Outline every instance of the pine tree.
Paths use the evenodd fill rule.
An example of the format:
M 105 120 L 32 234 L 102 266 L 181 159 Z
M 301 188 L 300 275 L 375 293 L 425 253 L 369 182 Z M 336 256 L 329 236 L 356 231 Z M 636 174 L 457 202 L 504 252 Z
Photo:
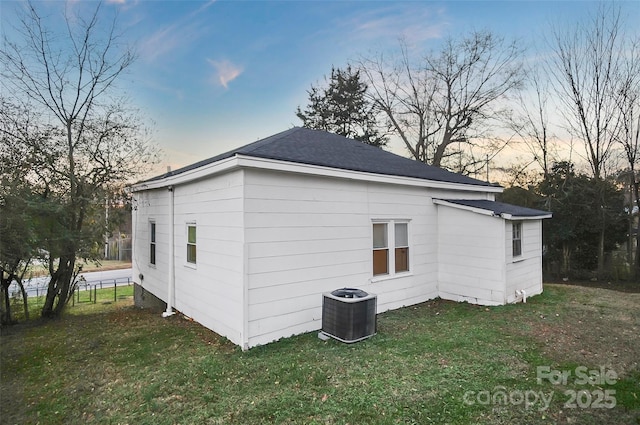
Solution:
M 309 97 L 309 103 L 303 112 L 299 106 L 296 114 L 303 122 L 303 126 L 307 128 L 324 130 L 360 141 L 378 147 L 384 146 L 387 142 L 387 138 L 380 133 L 376 125 L 375 110 L 366 97 L 367 84 L 361 80 L 360 72 L 347 66 L 346 70 L 332 68 L 331 75 L 324 88 L 314 86 L 308 91 Z

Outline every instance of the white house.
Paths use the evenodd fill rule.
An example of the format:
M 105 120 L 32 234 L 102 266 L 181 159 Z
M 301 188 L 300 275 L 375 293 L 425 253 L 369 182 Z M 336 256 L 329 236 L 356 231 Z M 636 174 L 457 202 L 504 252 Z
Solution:
M 356 287 L 377 295 L 378 312 L 415 304 L 437 297 L 488 305 L 511 303 L 542 292 L 542 220 L 552 214 L 493 201 L 501 187 L 420 163 L 338 135 L 301 128 L 294 128 L 226 153 L 133 185 L 133 263 L 137 305 L 148 305 L 149 300 L 161 301 L 168 315 L 176 309 L 245 349 L 284 337 L 321 329 L 322 294 L 338 288 Z

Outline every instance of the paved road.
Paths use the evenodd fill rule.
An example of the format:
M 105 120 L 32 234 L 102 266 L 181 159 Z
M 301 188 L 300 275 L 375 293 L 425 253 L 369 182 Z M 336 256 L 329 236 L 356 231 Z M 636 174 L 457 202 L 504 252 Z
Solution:
M 79 283 L 79 290 L 88 289 L 94 285 L 99 285 L 102 283 L 102 287 L 113 287 L 114 284 L 120 286 L 130 284 L 132 275 L 132 268 L 125 269 L 80 273 L 79 278 L 84 277 L 84 281 Z M 46 287 L 49 281 L 49 277 L 40 277 L 23 281 L 28 296 L 33 296 L 44 295 L 46 292 Z M 20 292 L 18 287 L 14 282 L 9 289 L 9 293 Z

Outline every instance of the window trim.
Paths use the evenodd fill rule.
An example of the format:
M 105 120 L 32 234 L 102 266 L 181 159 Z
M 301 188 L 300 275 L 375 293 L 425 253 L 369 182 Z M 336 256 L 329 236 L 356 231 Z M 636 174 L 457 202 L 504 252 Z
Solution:
M 374 282 L 413 275 L 411 255 L 413 250 L 411 249 L 412 243 L 410 219 L 371 219 L 371 247 L 372 253 L 370 263 L 371 282 Z M 386 224 L 387 230 L 387 273 L 383 274 L 373 274 L 373 250 L 373 224 Z M 395 224 L 407 224 L 407 246 L 399 247 L 408 249 L 407 260 L 408 270 L 396 271 L 396 262 L 395 260 L 396 250 Z
M 395 274 L 406 273 L 410 271 L 411 269 L 409 254 L 411 252 L 409 244 L 409 227 L 408 222 L 398 221 L 394 221 L 393 225 L 394 227 L 394 270 Z M 396 231 L 398 225 L 406 225 L 406 245 L 398 245 L 398 238 L 396 237 L 397 233 Z M 398 271 L 398 261 L 397 261 L 399 249 L 406 249 L 406 269 Z
M 522 257 L 522 221 L 513 221 L 512 224 L 512 233 L 511 237 L 512 241 L 512 256 L 514 259 Z
M 155 220 L 150 220 L 149 223 L 149 265 L 155 267 L 157 262 L 157 226 Z
M 379 277 L 388 276 L 390 273 L 390 257 L 389 253 L 390 249 L 389 238 L 389 223 L 385 222 L 372 222 L 372 260 L 373 264 L 371 269 L 374 277 Z M 382 273 L 375 273 L 376 261 L 375 262 L 376 252 L 384 252 L 386 262 L 385 267 L 386 271 Z M 384 226 L 385 230 L 384 235 L 384 246 L 376 247 L 375 244 L 375 234 L 374 229 L 376 225 L 380 226 L 380 225 Z
M 186 236 L 185 240 L 186 244 L 186 248 L 185 265 L 192 267 L 196 267 L 197 263 L 197 226 L 196 222 L 187 222 L 185 228 Z M 189 237 L 189 229 L 193 226 L 195 234 L 194 233 L 195 238 L 194 242 L 190 242 Z M 194 256 L 193 261 L 190 261 L 190 253 L 189 249 L 190 245 L 194 247 Z

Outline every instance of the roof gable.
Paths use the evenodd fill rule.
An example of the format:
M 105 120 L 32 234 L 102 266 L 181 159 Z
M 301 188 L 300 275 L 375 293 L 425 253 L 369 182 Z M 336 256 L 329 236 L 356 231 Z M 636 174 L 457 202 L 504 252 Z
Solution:
M 288 130 L 230 151 L 147 180 L 154 181 L 186 172 L 238 155 L 254 157 L 354 171 L 393 176 L 408 177 L 442 182 L 494 187 L 495 185 L 400 156 L 349 138 L 323 131 L 297 127 Z

